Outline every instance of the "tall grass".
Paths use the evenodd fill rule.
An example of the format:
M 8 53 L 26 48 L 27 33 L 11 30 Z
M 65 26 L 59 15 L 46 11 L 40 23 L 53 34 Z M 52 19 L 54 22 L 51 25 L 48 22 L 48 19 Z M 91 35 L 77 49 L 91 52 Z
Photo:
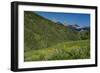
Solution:
M 79 59 L 86 59 L 90 58 L 90 44 L 89 40 L 78 40 L 80 41 L 75 41 L 65 42 L 57 44 L 54 46 L 46 48 L 42 48 L 37 50 L 25 51 L 24 58 L 25 61 L 40 61 L 55 60 L 64 60 Z

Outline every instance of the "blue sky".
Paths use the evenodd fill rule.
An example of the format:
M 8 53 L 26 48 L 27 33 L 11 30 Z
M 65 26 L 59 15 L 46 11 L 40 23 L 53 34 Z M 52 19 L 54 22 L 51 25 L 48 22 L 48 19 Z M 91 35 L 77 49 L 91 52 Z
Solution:
M 72 13 L 65 13 L 51 12 L 35 12 L 38 14 L 50 20 L 52 20 L 63 23 L 67 23 L 67 25 L 70 25 L 77 24 L 81 27 L 90 26 L 90 14 L 86 14 Z

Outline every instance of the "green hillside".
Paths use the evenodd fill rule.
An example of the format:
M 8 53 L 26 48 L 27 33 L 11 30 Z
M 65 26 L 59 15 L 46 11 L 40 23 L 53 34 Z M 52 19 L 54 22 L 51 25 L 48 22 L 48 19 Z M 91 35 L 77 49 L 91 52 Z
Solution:
M 77 40 L 79 39 L 79 35 L 76 30 L 70 29 L 68 28 L 63 25 L 59 25 L 53 22 L 38 15 L 36 13 L 25 11 L 24 14 L 24 19 L 25 17 L 24 22 L 25 20 L 24 28 L 25 28 L 24 30 L 25 34 L 24 32 L 25 37 L 24 35 L 25 39 L 24 38 L 25 42 L 25 50 L 34 49 L 46 48 L 54 45 L 60 42 L 63 42 L 73 40 L 71 41 Z
M 54 22 L 43 17 L 39 15 L 34 12 L 28 11 L 24 11 L 24 52 L 25 50 L 24 56 L 24 60 L 27 61 L 49 60 L 70 59 L 82 59 L 89 58 L 90 56 L 90 50 L 89 52 L 90 48 L 89 39 L 88 40 L 86 36 L 84 40 L 84 36 L 86 35 L 82 34 L 83 35 L 79 34 L 82 32 L 79 32 L 66 26 L 55 23 Z M 88 43 L 86 44 L 83 43 Z M 81 38 L 82 36 L 82 40 Z M 53 56 L 50 56 L 51 55 Z

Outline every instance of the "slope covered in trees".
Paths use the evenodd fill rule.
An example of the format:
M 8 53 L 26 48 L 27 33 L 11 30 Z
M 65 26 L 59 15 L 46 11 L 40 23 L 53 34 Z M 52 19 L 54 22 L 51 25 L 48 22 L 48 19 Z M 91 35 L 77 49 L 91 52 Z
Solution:
M 66 26 L 62 25 L 60 25 L 51 21 L 40 16 L 33 12 L 25 11 L 24 14 L 24 22 L 25 20 L 24 24 L 25 22 L 24 27 L 24 33 L 25 31 L 24 36 L 25 34 L 24 38 L 25 37 L 24 41 L 25 39 L 25 50 L 32 49 L 37 49 L 49 47 L 56 44 L 60 42 L 69 41 L 79 40 L 79 35 L 77 31 L 73 29 L 67 28 Z

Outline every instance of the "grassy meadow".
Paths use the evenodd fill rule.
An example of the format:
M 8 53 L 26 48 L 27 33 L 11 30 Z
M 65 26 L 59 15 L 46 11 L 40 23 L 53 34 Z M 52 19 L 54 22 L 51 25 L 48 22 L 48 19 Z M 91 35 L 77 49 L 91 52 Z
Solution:
M 63 25 L 58 25 L 60 24 L 54 23 L 54 22 L 43 17 L 38 15 L 38 14 L 35 13 L 30 11 L 25 11 L 24 14 L 24 61 L 41 61 L 58 60 L 66 60 L 83 59 L 89 59 L 90 57 L 90 39 L 89 32 L 91 31 L 84 31 L 86 32 L 82 31 L 77 31 L 71 28 L 67 27 Z
M 90 56 L 90 50 L 89 46 L 90 48 L 89 41 L 90 40 L 80 40 L 82 41 L 78 41 L 64 42 L 51 47 L 41 49 L 29 51 L 25 52 L 25 61 L 38 61 L 43 60 L 41 61 L 46 60 L 44 61 L 51 60 L 64 60 L 79 59 L 88 59 Z

